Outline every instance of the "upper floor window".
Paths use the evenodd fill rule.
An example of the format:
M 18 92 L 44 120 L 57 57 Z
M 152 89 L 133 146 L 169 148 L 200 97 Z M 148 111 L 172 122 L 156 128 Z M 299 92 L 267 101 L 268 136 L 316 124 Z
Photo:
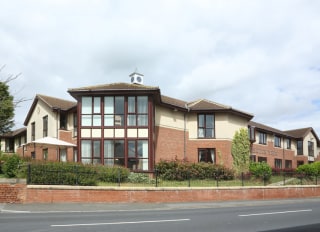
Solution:
M 48 135 L 48 116 L 44 116 L 46 117 L 43 117 L 43 137 L 47 137 Z
M 267 142 L 267 134 L 262 132 L 259 132 L 259 144 L 265 144 L 266 146 Z
M 250 142 L 254 142 L 256 140 L 255 137 L 255 127 L 251 126 L 249 126 L 248 129 L 248 134 Z
M 67 129 L 67 114 L 64 112 L 60 111 L 60 129 Z
M 308 141 L 308 156 L 314 157 L 314 142 L 310 141 Z
M 277 147 L 281 147 L 281 138 L 278 136 L 274 136 L 274 146 Z
M 148 97 L 146 96 L 140 96 L 134 97 L 136 96 L 131 96 L 129 97 L 128 98 L 128 104 L 127 125 L 130 126 L 148 126 Z
M 303 155 L 303 141 L 302 140 L 298 140 L 297 143 L 297 155 Z
M 101 109 L 100 104 L 101 98 L 99 97 L 82 97 L 81 117 L 81 125 L 84 126 L 101 126 Z
M 292 139 L 288 138 L 286 140 L 286 147 L 287 149 L 291 149 L 291 140 Z
M 104 126 L 124 126 L 124 109 L 125 101 L 124 96 L 115 96 L 117 97 L 111 96 L 109 96 L 104 98 Z
M 34 141 L 35 139 L 35 122 L 32 122 L 31 125 L 31 140 Z
M 73 113 L 73 124 L 74 132 L 73 136 L 76 137 L 77 136 L 77 132 L 78 122 L 77 113 Z
M 198 117 L 198 137 L 201 138 L 213 138 L 215 137 L 214 128 L 214 114 L 199 114 Z

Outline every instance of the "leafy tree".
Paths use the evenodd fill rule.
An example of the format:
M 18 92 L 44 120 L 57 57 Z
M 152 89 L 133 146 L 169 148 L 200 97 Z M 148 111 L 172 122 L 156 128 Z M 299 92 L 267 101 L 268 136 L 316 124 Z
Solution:
M 233 166 L 237 174 L 239 174 L 242 172 L 248 172 L 250 163 L 250 142 L 248 136 L 248 131 L 246 128 L 242 128 L 238 131 L 236 131 L 232 141 L 232 148 Z
M 11 96 L 9 91 L 9 87 L 6 82 L 0 82 L 0 134 L 2 134 L 8 132 L 14 125 L 14 109 L 13 96 Z

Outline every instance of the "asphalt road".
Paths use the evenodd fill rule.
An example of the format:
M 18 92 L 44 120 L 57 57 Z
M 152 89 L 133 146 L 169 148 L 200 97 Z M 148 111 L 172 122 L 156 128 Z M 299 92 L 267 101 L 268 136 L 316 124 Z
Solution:
M 31 231 L 36 232 L 61 232 L 74 231 L 81 232 L 88 231 L 92 232 L 96 231 L 119 232 L 133 231 L 146 232 L 157 231 L 161 232 L 165 231 L 184 232 L 207 231 L 228 232 L 235 231 L 239 232 L 243 231 L 247 232 L 254 231 L 320 231 L 320 198 L 314 199 L 293 200 L 281 201 L 253 201 L 208 203 L 152 204 L 78 204 L 16 205 L 4 204 L 0 205 L 0 232 L 27 232 Z

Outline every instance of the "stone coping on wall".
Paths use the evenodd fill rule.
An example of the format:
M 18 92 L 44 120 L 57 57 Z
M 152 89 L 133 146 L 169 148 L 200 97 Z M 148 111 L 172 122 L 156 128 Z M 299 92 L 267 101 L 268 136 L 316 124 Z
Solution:
M 0 184 L 26 184 L 26 179 L 12 178 L 0 178 Z
M 122 191 L 120 190 L 127 191 L 177 191 L 200 190 L 233 190 L 256 189 L 286 189 L 291 188 L 289 189 L 296 188 L 319 188 L 320 191 L 320 185 L 296 185 L 274 186 L 244 186 L 222 187 L 128 187 L 106 186 L 81 186 L 61 185 L 27 185 L 27 189 L 41 189 L 64 190 L 113 190 Z

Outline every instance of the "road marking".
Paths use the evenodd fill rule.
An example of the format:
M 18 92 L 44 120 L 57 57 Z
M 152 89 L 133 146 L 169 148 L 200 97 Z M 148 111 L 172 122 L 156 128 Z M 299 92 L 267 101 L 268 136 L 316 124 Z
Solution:
M 189 220 L 191 219 L 173 219 L 169 220 L 163 220 L 145 221 L 141 221 L 117 222 L 101 223 L 97 223 L 79 224 L 73 224 L 55 225 L 51 225 L 51 227 L 69 227 L 86 226 L 91 226 L 108 225 L 114 225 L 131 224 L 137 224 L 154 223 L 172 222 L 190 221 Z
M 30 211 L 25 211 L 11 210 L 1 210 L 0 212 L 9 213 L 30 213 Z
M 251 214 L 241 215 L 237 215 L 240 217 L 246 217 L 255 216 L 270 215 L 282 214 L 295 213 L 306 212 L 310 212 L 313 210 L 311 209 L 305 209 L 307 210 L 303 210 L 289 211 L 285 211 L 275 212 L 263 213 Z

